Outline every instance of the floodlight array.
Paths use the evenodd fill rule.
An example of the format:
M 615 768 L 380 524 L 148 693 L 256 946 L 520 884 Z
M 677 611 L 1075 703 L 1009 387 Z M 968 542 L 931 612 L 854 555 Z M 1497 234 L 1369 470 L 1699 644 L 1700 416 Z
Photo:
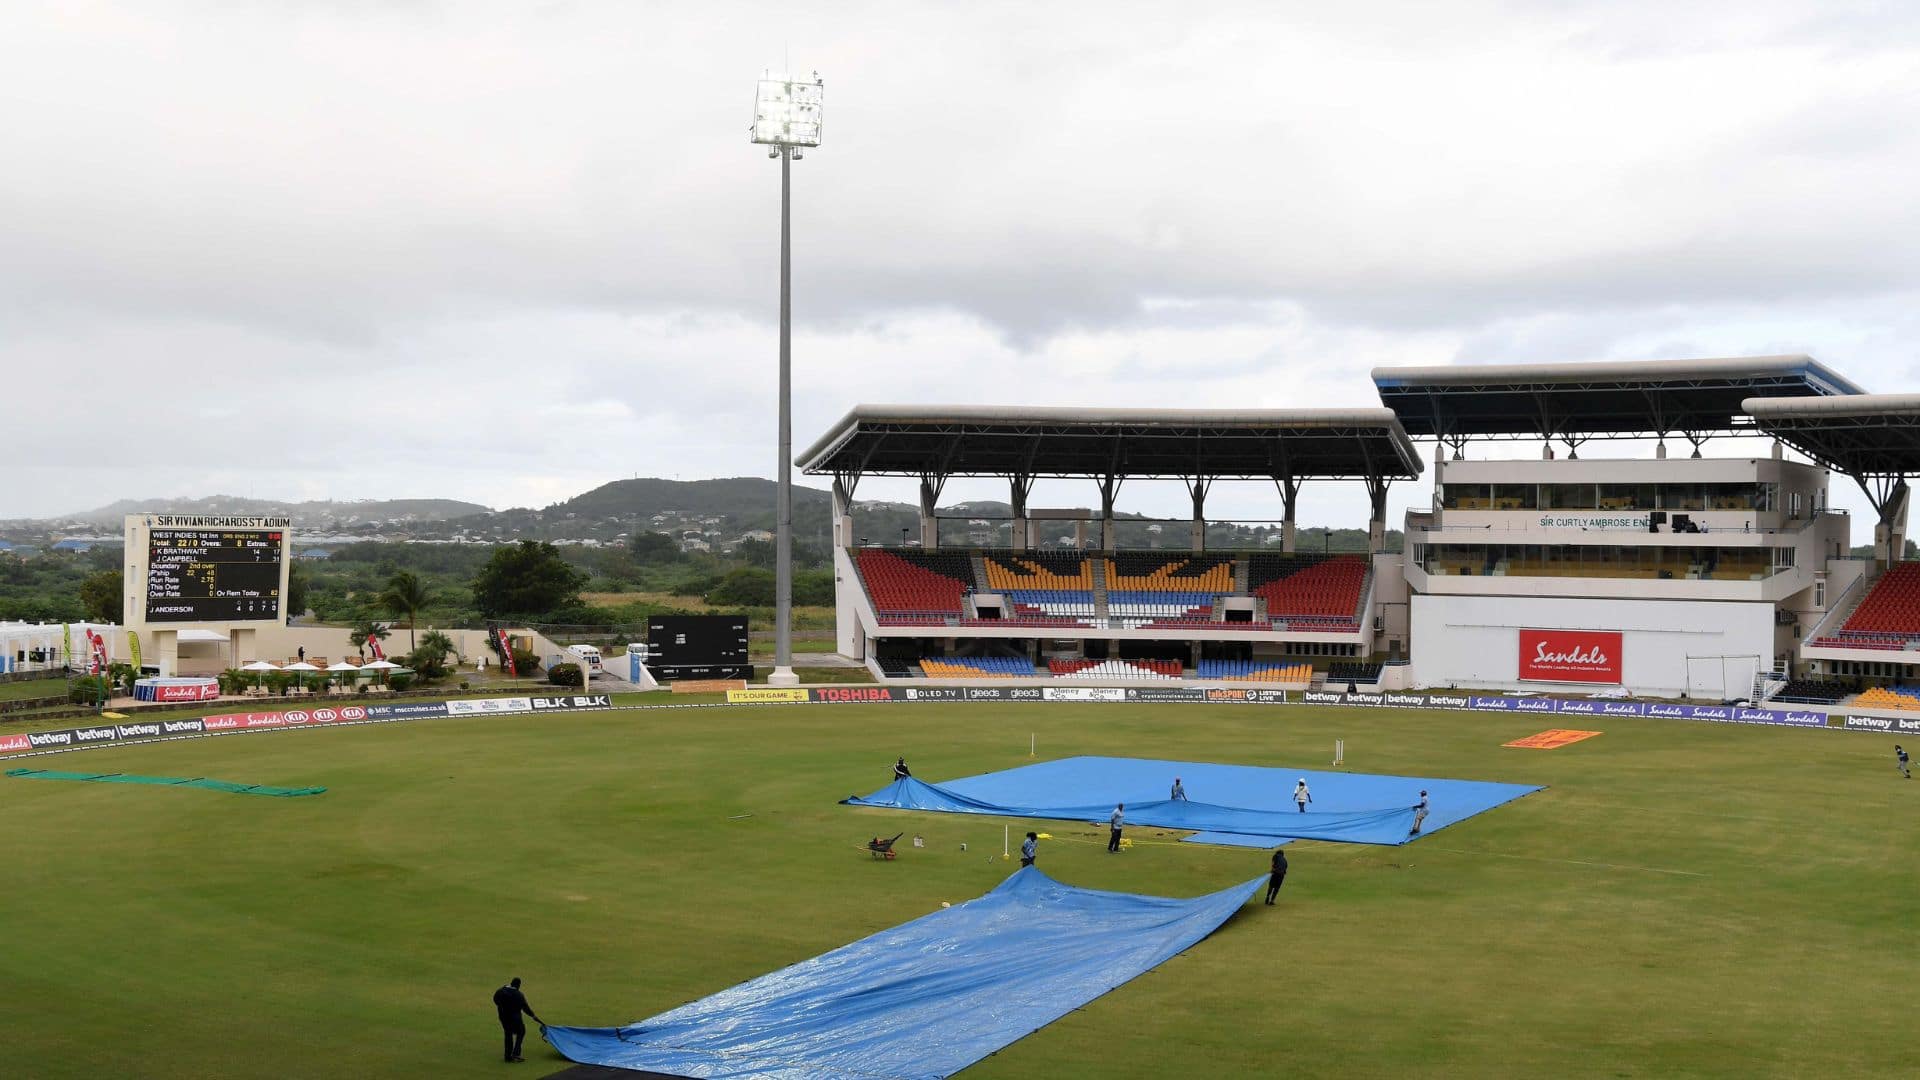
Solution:
M 752 143 L 794 147 L 815 147 L 820 145 L 822 128 L 823 84 L 818 75 L 797 78 L 789 75 L 769 73 L 758 81 Z

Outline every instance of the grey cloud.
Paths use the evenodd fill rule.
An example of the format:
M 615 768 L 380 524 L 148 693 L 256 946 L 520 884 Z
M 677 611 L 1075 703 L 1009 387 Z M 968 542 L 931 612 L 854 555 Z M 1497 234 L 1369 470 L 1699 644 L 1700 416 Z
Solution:
M 1280 396 L 1303 381 L 1324 399 L 1364 400 L 1372 363 L 1607 357 L 1697 342 L 1703 352 L 1792 340 L 1882 390 L 1911 385 L 1916 212 L 1902 185 L 1920 163 L 1920 142 L 1901 121 L 1920 92 L 1916 17 L 1879 5 L 1419 4 L 842 5 L 805 14 L 774 4 L 155 5 L 0 10 L 9 56 L 9 168 L 0 172 L 0 368 L 23 395 L 1 403 L 8 429 L 56 446 L 76 428 L 98 436 L 36 458 L 16 494 L 41 512 L 122 495 L 107 432 L 167 442 L 159 469 L 188 489 L 237 436 L 257 439 L 262 483 L 305 484 L 327 455 L 274 442 L 282 428 L 348 432 L 361 450 L 348 484 L 389 485 L 399 470 L 483 503 L 531 502 L 581 456 L 549 432 L 587 429 L 608 474 L 767 471 L 778 168 L 743 139 L 755 73 L 784 52 L 828 76 L 828 144 L 794 167 L 802 424 L 823 424 L 858 398 L 1162 402 L 1181 395 Z M 375 399 L 343 410 L 339 378 L 367 379 Z M 527 472 L 524 489 L 489 491 L 506 459 Z M 596 398 L 619 412 L 565 412 Z

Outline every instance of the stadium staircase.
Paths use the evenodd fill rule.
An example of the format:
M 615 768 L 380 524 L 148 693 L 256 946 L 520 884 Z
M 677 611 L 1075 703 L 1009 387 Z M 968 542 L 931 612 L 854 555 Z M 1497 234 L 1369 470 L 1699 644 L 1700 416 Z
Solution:
M 1873 583 L 1868 580 L 1868 575 L 1863 573 L 1850 584 L 1847 590 L 1830 606 L 1828 611 L 1806 635 L 1809 643 L 1817 642 L 1836 628 L 1843 627 L 1869 594 Z
M 1233 588 L 1236 596 L 1248 596 L 1248 583 L 1249 579 L 1248 560 L 1244 558 L 1235 558 L 1234 563 Z
M 988 587 L 988 577 L 986 569 L 985 557 L 981 552 L 975 551 L 970 559 L 976 591 L 991 591 Z
M 1364 629 L 1368 629 L 1367 614 L 1372 606 L 1375 577 L 1373 562 L 1369 558 L 1366 571 L 1360 587 L 1358 603 L 1354 615 L 1355 624 Z
M 1783 668 L 1777 666 L 1773 671 L 1756 673 L 1750 699 L 1757 705 L 1764 703 L 1787 687 L 1790 674 Z

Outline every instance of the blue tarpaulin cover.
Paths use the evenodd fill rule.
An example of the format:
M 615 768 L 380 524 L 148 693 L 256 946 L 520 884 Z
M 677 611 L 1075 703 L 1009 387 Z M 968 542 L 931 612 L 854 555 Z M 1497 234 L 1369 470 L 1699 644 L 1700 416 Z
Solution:
M 1035 868 L 1022 868 L 986 896 L 934 913 L 645 1020 L 617 1028 L 546 1027 L 543 1034 L 558 1051 L 575 1062 L 696 1077 L 777 1080 L 929 1080 L 949 1076 L 1182 952 L 1215 930 L 1252 896 L 1264 878 L 1187 900 L 1082 889 L 1058 883 Z
M 1125 824 L 1193 831 L 1195 841 L 1250 846 L 1282 837 L 1390 845 L 1407 843 L 1420 791 L 1429 793 L 1429 813 L 1423 835 L 1540 789 L 1536 786 L 1435 778 L 1392 776 L 1130 758 L 1074 757 L 933 785 L 910 777 L 895 781 L 871 795 L 844 800 L 850 805 L 1022 818 L 1106 823 L 1116 804 L 1125 802 Z M 1305 778 L 1314 801 L 1301 814 L 1292 799 L 1293 784 Z M 1174 778 L 1181 778 L 1189 800 L 1171 801 L 1166 798 Z

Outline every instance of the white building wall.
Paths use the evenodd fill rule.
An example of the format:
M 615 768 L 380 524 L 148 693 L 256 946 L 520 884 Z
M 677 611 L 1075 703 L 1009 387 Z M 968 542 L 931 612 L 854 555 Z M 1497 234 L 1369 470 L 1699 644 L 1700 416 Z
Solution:
M 1381 631 L 1372 636 L 1372 650 L 1377 653 L 1391 653 L 1393 643 L 1398 643 L 1400 655 L 1405 656 L 1410 629 L 1408 604 L 1410 593 L 1406 573 L 1406 553 L 1383 553 L 1373 556 L 1372 608 L 1362 617 L 1380 620 Z M 1371 634 L 1371 621 L 1363 628 Z
M 835 583 L 836 629 L 836 649 L 842 655 L 857 659 L 865 659 L 866 628 L 877 626 L 877 618 L 867 597 L 851 552 L 845 547 L 836 545 L 833 551 Z
M 1771 666 L 1774 649 L 1773 605 L 1737 602 L 1414 595 L 1411 600 L 1413 681 L 1419 687 L 1499 688 L 1522 687 L 1549 690 L 1590 691 L 1601 688 L 1589 684 L 1519 683 L 1518 633 L 1522 628 L 1622 631 L 1622 681 L 1628 691 L 1650 696 L 1722 699 L 1748 696 L 1756 668 Z

